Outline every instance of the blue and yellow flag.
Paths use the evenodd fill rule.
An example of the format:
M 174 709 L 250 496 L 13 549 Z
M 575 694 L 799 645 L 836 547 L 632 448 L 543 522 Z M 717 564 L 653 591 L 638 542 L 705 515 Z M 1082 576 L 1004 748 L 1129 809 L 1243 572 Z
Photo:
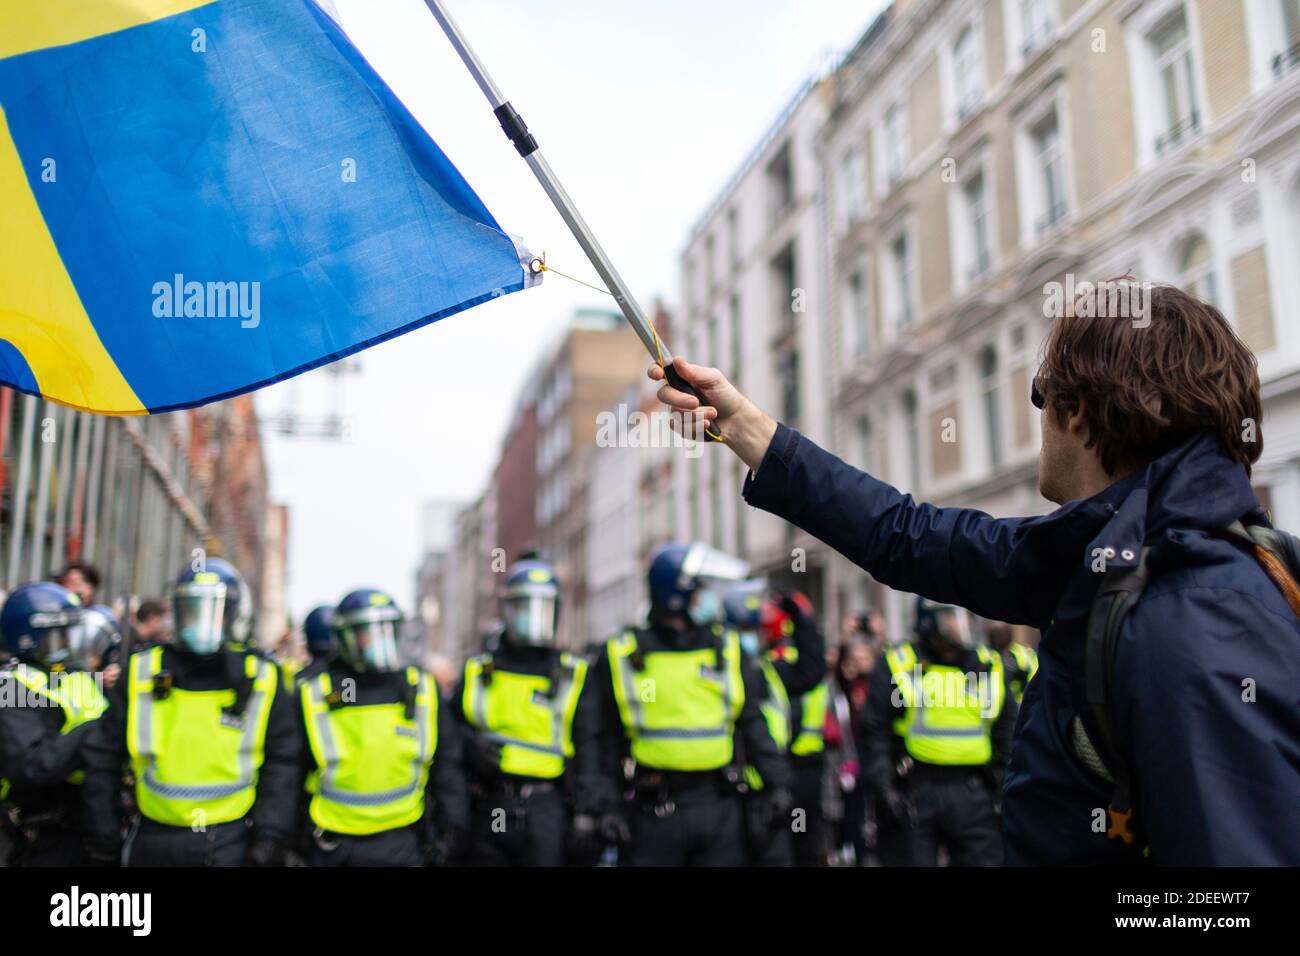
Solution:
M 462 176 L 331 19 L 311 0 L 0 0 L 0 383 L 84 410 L 113 414 L 143 414 L 196 406 L 282 380 L 522 287 L 531 282 L 526 253 L 505 233 Z

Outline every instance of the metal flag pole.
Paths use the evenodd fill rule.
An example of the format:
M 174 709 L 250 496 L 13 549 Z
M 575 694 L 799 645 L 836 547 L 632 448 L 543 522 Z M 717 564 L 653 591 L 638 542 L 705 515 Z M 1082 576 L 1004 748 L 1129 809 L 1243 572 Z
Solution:
M 699 399 L 702 405 L 707 404 L 697 391 L 682 378 L 673 365 L 674 358 L 667 345 L 657 333 L 543 156 L 536 140 L 521 117 L 495 84 L 440 0 L 425 0 L 426 4 L 489 102 L 505 133 L 525 160 L 619 306 L 621 311 L 652 357 L 662 364 L 668 382 L 674 387 Z M 710 439 L 722 440 L 714 425 L 705 430 Z

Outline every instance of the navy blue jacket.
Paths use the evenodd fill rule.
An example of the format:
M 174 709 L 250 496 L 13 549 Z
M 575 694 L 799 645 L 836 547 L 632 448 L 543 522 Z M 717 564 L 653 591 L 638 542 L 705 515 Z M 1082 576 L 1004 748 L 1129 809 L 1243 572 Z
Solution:
M 1133 565 L 1142 545 L 1150 545 L 1151 583 L 1120 634 L 1115 667 L 1116 732 L 1129 743 L 1137 790 L 1137 808 L 1152 862 L 1169 865 L 1300 865 L 1300 828 L 1294 824 L 1300 801 L 1300 626 L 1280 592 L 1248 553 L 1214 533 L 1242 517 L 1264 521 L 1244 467 L 1229 459 L 1215 436 L 1203 433 L 1089 499 L 1071 502 L 1045 517 L 996 519 L 975 510 L 938 508 L 921 503 L 839 460 L 793 430 L 780 426 L 756 475 L 746 478 L 746 501 L 790 521 L 827 543 L 889 586 L 969 608 L 983 617 L 1041 628 L 1040 669 L 1023 698 L 1004 789 L 1003 816 L 1008 861 L 1021 864 L 1140 863 L 1141 843 L 1129 847 L 1097 830 L 1098 809 L 1108 805 L 1111 788 L 1078 762 L 1066 733 L 1071 719 L 1085 709 L 1084 634 L 1090 603 L 1102 575 L 1092 571 L 1096 554 L 1115 549 L 1109 567 Z

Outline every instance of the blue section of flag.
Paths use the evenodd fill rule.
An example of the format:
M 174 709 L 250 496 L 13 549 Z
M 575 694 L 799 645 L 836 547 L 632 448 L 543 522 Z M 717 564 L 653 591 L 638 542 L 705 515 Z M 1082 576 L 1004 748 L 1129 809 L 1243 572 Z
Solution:
M 35 378 L 22 354 L 12 344 L 0 338 L 0 382 L 8 383 L 22 391 L 32 394 L 39 394 Z
M 199 404 L 270 384 L 524 286 L 520 253 L 457 170 L 334 23 L 309 0 L 220 0 L 194 11 L 93 39 L 0 60 L 0 101 L 41 211 L 83 305 L 110 356 L 144 406 L 154 412 Z M 41 182 L 44 158 L 55 160 L 56 182 Z

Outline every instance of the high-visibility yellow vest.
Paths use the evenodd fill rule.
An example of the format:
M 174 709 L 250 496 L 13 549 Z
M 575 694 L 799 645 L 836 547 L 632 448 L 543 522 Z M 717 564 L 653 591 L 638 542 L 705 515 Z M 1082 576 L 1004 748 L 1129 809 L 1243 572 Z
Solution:
M 790 746 L 792 710 L 790 701 L 783 682 L 771 662 L 765 656 L 758 660 L 760 671 L 764 678 L 767 693 L 760 705 L 769 733 L 780 752 L 785 753 Z
M 744 702 L 739 635 L 730 631 L 723 634 L 721 656 L 713 646 L 692 650 L 661 650 L 639 653 L 636 635 L 632 631 L 606 643 L 614 694 L 633 759 L 639 764 L 654 769 L 673 771 L 706 771 L 724 768 L 732 761 L 734 750 L 733 731 Z M 632 658 L 641 657 L 639 671 Z
M 786 753 L 790 745 L 792 710 L 790 701 L 783 682 L 768 658 L 760 657 L 758 661 L 765 685 L 766 692 L 759 706 L 771 737 L 779 752 Z M 743 769 L 744 778 L 753 790 L 762 790 L 764 785 L 757 768 L 747 764 Z
M 573 722 L 588 668 L 586 661 L 563 652 L 558 686 L 552 687 L 551 676 L 518 673 L 491 667 L 492 655 L 486 654 L 467 660 L 464 673 L 464 688 L 461 703 L 466 720 L 475 731 L 501 746 L 500 768 L 503 773 L 552 780 L 561 776 L 574 753 Z
M 259 770 L 263 762 L 268 721 L 277 685 L 278 670 L 273 664 L 250 653 L 244 655 L 245 672 L 252 686 L 241 716 L 227 710 L 237 701 L 235 688 L 201 691 L 154 686 L 161 669 L 163 647 L 156 647 L 133 655 L 129 661 L 127 735 L 138 808 L 146 818 L 165 825 L 193 827 L 242 819 L 254 805 Z
M 829 703 L 829 684 L 825 681 L 800 697 L 800 722 L 795 739 L 789 751 L 796 756 L 806 756 L 823 752 L 825 748 L 825 726 Z
M 892 726 L 902 738 L 906 750 L 916 761 L 940 765 L 979 765 L 987 763 L 992 757 L 990 729 L 1002 708 L 1004 692 L 1001 656 L 983 646 L 977 648 L 978 657 L 988 668 L 976 675 L 968 675 L 957 667 L 927 662 L 917 680 L 918 659 L 912 645 L 903 643 L 886 652 L 886 660 L 905 709 Z
M 41 670 L 20 662 L 11 671 L 14 678 L 36 695 L 58 706 L 63 711 L 64 721 L 59 733 L 65 734 L 82 725 L 98 718 L 107 710 L 108 702 L 93 674 L 83 671 L 59 672 L 51 686 L 50 675 Z M 84 770 L 77 769 L 66 780 L 78 785 L 84 781 Z M 0 799 L 7 797 L 10 787 L 8 780 L 0 780 Z
M 1021 702 L 1027 684 L 1032 680 L 1038 669 L 1038 657 L 1035 650 L 1025 645 L 1014 642 L 1008 647 L 1020 671 L 1026 676 L 1013 678 L 1011 682 L 1011 687 L 1017 703 Z
M 414 706 L 408 718 L 405 701 L 364 705 L 343 702 L 341 694 L 334 694 L 328 670 L 299 686 L 309 744 L 317 767 L 308 777 L 306 789 L 312 794 L 308 810 L 312 821 L 322 829 L 349 835 L 366 835 L 408 826 L 424 817 L 426 788 L 438 741 L 437 727 L 438 693 L 432 677 L 411 666 L 404 674 L 414 693 Z

